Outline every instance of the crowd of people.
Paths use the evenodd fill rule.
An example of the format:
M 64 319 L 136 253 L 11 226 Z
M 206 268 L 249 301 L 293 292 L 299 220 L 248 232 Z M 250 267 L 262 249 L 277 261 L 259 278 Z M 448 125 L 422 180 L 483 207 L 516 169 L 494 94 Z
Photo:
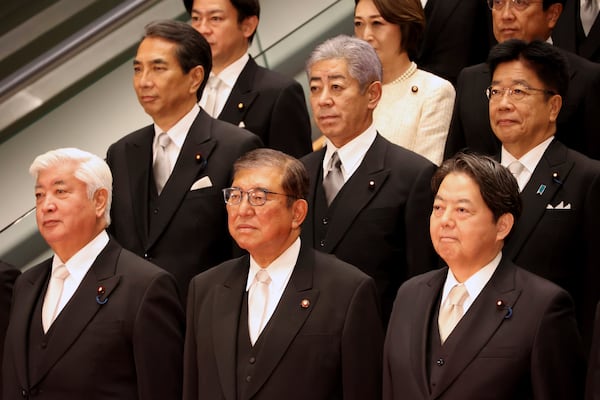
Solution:
M 162 19 L 147 24 L 133 60 L 133 85 L 138 101 L 154 123 L 128 134 L 109 147 L 104 158 L 76 148 L 59 148 L 40 155 L 31 163 L 38 229 L 54 256 L 22 273 L 0 261 L 0 339 L 3 345 L 0 399 L 309 399 L 313 400 L 472 399 L 600 399 L 600 267 L 594 249 L 600 242 L 600 138 L 596 113 L 600 110 L 600 21 L 595 0 L 355 0 L 354 36 L 340 35 L 319 43 L 306 61 L 308 103 L 322 143 L 314 151 L 306 99 L 300 83 L 258 65 L 248 53 L 261 16 L 259 0 L 183 0 L 191 23 Z

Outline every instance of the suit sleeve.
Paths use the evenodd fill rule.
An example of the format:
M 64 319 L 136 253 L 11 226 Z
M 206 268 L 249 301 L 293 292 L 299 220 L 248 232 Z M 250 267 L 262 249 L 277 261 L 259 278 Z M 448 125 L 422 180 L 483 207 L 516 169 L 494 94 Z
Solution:
M 184 316 L 175 281 L 169 274 L 160 272 L 148 286 L 136 316 L 133 338 L 133 348 L 136 367 L 140 400 L 154 400 L 181 399 L 182 385 Z
M 357 288 L 350 304 L 342 336 L 342 372 L 343 396 L 345 400 L 381 399 L 381 393 L 383 334 L 382 322 L 378 311 L 376 289 L 372 279 L 368 278 L 361 282 Z
M 583 398 L 585 371 L 585 364 L 581 341 L 575 320 L 572 300 L 566 292 L 561 291 L 551 299 L 545 310 L 542 310 L 543 315 L 539 324 L 532 348 L 531 363 L 531 379 L 534 399 L 574 399 Z
M 275 102 L 271 115 L 268 138 L 268 147 L 279 150 L 297 158 L 299 158 L 311 152 L 312 148 L 311 137 L 311 126 L 304 95 L 302 88 L 296 81 L 282 90 Z

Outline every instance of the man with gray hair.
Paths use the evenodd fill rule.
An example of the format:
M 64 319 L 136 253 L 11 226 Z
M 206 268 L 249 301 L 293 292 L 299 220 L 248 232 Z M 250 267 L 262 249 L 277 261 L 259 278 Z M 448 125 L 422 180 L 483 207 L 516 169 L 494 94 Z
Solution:
M 310 102 L 316 124 L 326 138 L 326 147 L 302 158 L 311 179 L 308 201 L 310 205 L 308 214 L 302 230 L 302 241 L 324 252 L 334 254 L 342 260 L 356 266 L 375 279 L 385 324 L 390 313 L 398 286 L 410 276 L 429 270 L 438 264 L 428 233 L 428 218 L 433 197 L 429 185 L 435 166 L 428 160 L 408 150 L 393 144 L 378 134 L 373 124 L 373 112 L 381 96 L 381 64 L 372 46 L 360 39 L 340 35 L 321 44 L 311 54 L 306 67 L 310 88 Z
M 41 234 L 54 253 L 52 258 L 23 273 L 16 282 L 3 362 L 3 394 L 5 399 L 30 398 L 42 394 L 44 399 L 82 399 L 92 395 L 96 399 L 181 399 L 181 389 L 184 318 L 174 278 L 170 274 L 124 249 L 104 231 L 109 224 L 112 193 L 112 177 L 108 165 L 97 156 L 75 148 L 66 148 L 50 151 L 37 157 L 29 169 L 35 180 L 36 220 Z

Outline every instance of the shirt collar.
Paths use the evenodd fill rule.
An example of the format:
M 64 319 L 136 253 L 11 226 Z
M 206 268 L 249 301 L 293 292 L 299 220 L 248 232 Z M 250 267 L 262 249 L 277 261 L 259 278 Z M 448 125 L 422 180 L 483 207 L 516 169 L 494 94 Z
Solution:
M 493 260 L 467 279 L 463 284 L 466 288 L 470 296 L 465 300 L 464 307 L 467 308 L 472 304 L 491 278 L 498 266 L 502 257 L 502 252 L 500 251 Z M 442 296 L 442 304 L 446 299 L 450 291 L 455 285 L 460 284 L 456 279 L 451 270 L 449 268 L 447 276 L 443 289 Z
M 166 132 L 172 141 L 180 150 L 190 129 L 200 110 L 199 106 L 196 104 L 194 104 L 190 111 L 185 115 L 170 129 Z M 163 132 L 160 127 L 155 124 L 154 125 L 155 134 L 154 139 L 154 147 L 158 146 L 158 135 Z
M 69 274 L 79 281 L 81 281 L 90 268 L 93 263 L 103 249 L 105 248 L 109 241 L 109 237 L 105 230 L 102 230 L 99 234 L 76 253 L 66 262 L 64 262 L 54 253 L 52 264 L 52 272 L 60 265 L 64 264 L 69 272 Z
M 270 290 L 280 290 L 288 282 L 296 264 L 299 253 L 300 252 L 301 242 L 299 236 L 290 247 L 289 247 L 266 268 L 271 278 Z M 251 255 L 250 258 L 250 266 L 247 280 L 246 291 L 248 291 L 254 280 L 257 271 L 261 268 Z
M 552 136 L 547 139 L 533 148 L 520 158 L 518 161 L 521 162 L 530 174 L 532 174 L 540 160 L 554 138 L 554 136 Z M 501 164 L 507 168 L 512 162 L 518 160 L 511 154 L 502 146 L 501 153 Z
M 327 172 L 330 159 L 334 152 L 337 152 L 342 164 L 341 169 L 345 180 L 347 180 L 358 168 L 367 152 L 375 140 L 377 135 L 377 131 L 373 122 L 365 131 L 340 148 L 336 148 L 330 140 L 326 137 L 326 149 L 323 161 L 323 167 L 324 177 Z
M 211 72 L 210 77 L 218 76 L 221 81 L 226 84 L 229 88 L 233 87 L 239 76 L 249 60 L 249 56 L 246 52 L 244 55 L 229 65 L 225 68 L 217 75 L 216 75 Z

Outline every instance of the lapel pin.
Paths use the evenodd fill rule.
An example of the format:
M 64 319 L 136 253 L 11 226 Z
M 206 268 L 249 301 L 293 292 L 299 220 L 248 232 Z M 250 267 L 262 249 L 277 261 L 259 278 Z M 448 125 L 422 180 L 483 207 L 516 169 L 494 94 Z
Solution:
M 196 161 L 196 162 L 200 164 L 200 171 L 202 171 L 206 166 L 207 162 L 205 158 L 203 157 L 201 153 L 196 153 L 194 157 Z
M 99 286 L 97 290 L 96 302 L 100 305 L 105 305 L 108 300 L 108 298 L 102 299 L 101 298 L 105 293 L 105 289 L 103 286 Z
M 419 89 L 418 86 L 412 86 L 411 89 L 412 93 L 417 93 Z
M 307 299 L 303 299 L 300 304 L 301 308 L 305 309 L 309 308 L 310 304 L 310 301 Z
M 496 308 L 499 310 L 506 310 L 506 315 L 505 313 L 504 319 L 508 319 L 511 318 L 513 311 L 512 312 L 512 307 L 505 304 L 503 300 L 499 299 L 496 303 Z
M 542 184 L 541 184 L 538 189 L 536 193 L 538 195 L 542 195 L 546 188 L 546 185 Z
M 553 182 L 557 184 L 562 185 L 562 182 L 559 177 L 559 173 L 557 172 L 553 172 L 552 176 Z
M 243 110 L 244 108 L 244 103 L 240 102 L 241 103 L 238 103 L 237 107 L 239 110 Z
M 375 182 L 376 181 L 370 180 L 368 184 L 370 190 L 374 190 L 376 185 Z

